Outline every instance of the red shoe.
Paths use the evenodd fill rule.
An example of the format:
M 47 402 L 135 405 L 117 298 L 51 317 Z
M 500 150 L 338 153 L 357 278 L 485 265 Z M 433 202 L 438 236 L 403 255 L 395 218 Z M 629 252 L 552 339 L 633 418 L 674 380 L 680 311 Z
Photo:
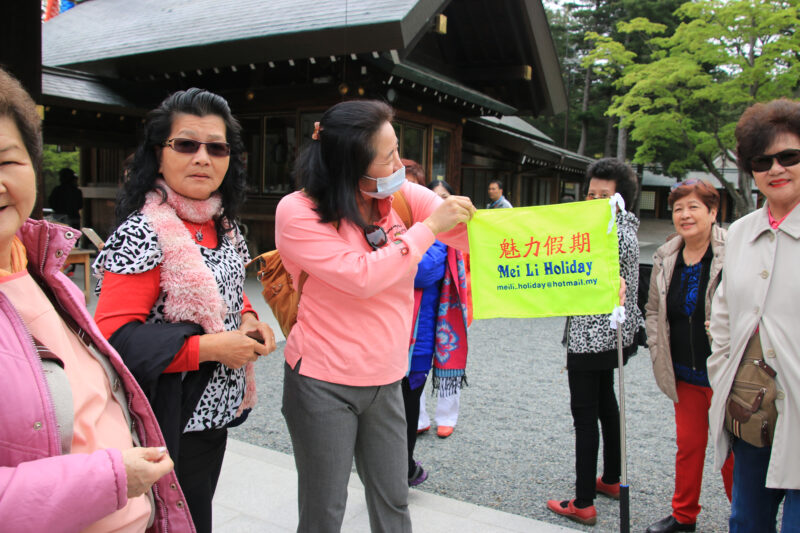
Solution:
M 421 434 L 426 432 L 430 430 L 431 426 L 430 424 L 425 427 L 417 429 L 417 434 Z
M 574 500 L 548 500 L 547 505 L 548 509 L 559 515 L 564 516 L 572 520 L 585 525 L 595 525 L 597 518 L 596 510 L 594 505 L 584 508 L 575 508 Z
M 612 484 L 607 484 L 602 481 L 602 476 L 597 478 L 596 483 L 596 491 L 599 493 L 614 499 L 619 499 L 620 495 L 620 484 L 619 482 Z
M 446 438 L 450 436 L 454 431 L 454 427 L 448 426 L 438 426 L 437 431 L 437 436 L 440 438 Z

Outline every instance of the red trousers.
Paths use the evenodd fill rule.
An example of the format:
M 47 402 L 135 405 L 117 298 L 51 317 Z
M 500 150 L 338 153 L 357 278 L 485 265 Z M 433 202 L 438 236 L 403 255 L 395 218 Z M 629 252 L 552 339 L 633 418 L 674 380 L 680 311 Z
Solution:
M 681 523 L 695 523 L 701 509 L 699 501 L 709 428 L 708 415 L 712 394 L 712 388 L 694 385 L 677 379 L 677 390 L 679 402 L 674 404 L 676 421 L 677 445 L 675 476 L 675 489 L 672 502 L 673 516 Z M 733 466 L 733 458 L 732 453 L 727 459 L 721 471 L 727 496 L 730 502 L 731 497 Z

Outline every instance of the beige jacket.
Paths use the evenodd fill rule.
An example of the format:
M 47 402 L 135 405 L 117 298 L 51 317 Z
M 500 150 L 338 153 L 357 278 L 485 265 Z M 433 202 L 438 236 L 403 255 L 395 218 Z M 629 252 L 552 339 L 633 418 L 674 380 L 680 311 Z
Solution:
M 648 299 L 645 306 L 646 318 L 647 341 L 651 356 L 654 376 L 659 387 L 673 402 L 678 403 L 677 390 L 670 345 L 670 332 L 667 314 L 667 295 L 678 256 L 683 246 L 683 239 L 677 234 L 672 234 L 666 243 L 657 249 L 653 258 L 653 269 L 650 280 Z M 709 279 L 705 295 L 705 320 L 709 320 L 712 304 L 712 299 L 720 280 L 725 253 L 725 242 L 726 230 L 715 223 L 712 227 L 711 243 L 713 255 L 709 273 Z
M 776 371 L 778 416 L 766 482 L 768 488 L 800 489 L 800 358 L 800 329 L 797 324 L 800 313 L 800 282 L 797 275 L 800 262 L 800 208 L 794 209 L 776 231 L 770 228 L 765 207 L 735 222 L 729 229 L 722 280 L 713 300 L 710 332 L 713 338 L 712 353 L 707 362 L 710 382 L 714 392 L 709 414 L 711 431 L 715 448 L 715 466 L 719 471 L 727 456 L 730 445 L 729 434 L 724 428 L 725 404 L 747 342 L 758 326 L 765 359 Z

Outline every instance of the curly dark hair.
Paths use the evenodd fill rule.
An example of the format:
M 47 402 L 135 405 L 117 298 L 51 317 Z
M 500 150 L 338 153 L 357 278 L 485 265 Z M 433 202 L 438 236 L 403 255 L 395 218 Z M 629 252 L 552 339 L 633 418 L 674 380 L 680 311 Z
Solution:
M 317 212 L 324 223 L 347 219 L 362 228 L 366 226 L 357 204 L 359 181 L 375 157 L 374 137 L 384 123 L 393 121 L 394 111 L 388 104 L 375 100 L 352 100 L 339 103 L 328 109 L 322 116 L 317 139 L 307 144 L 297 158 L 293 172 L 297 188 L 303 188 L 308 195 L 315 199 Z
M 41 120 L 36 110 L 36 104 L 17 79 L 5 70 L 0 67 L 0 117 L 8 116 L 14 122 L 19 132 L 25 148 L 31 160 L 37 178 L 41 168 L 43 151 L 41 129 Z
M 216 220 L 216 229 L 219 236 L 230 230 L 229 224 L 235 222 L 246 195 L 246 172 L 242 156 L 244 149 L 241 134 L 241 126 L 231 112 L 227 101 L 221 96 L 199 88 L 192 88 L 187 90 L 175 92 L 164 100 L 158 107 L 148 113 L 144 130 L 144 138 L 137 148 L 129 167 L 128 179 L 118 200 L 116 210 L 117 222 L 121 223 L 132 213 L 141 209 L 144 204 L 146 194 L 152 190 L 159 190 L 166 202 L 166 191 L 154 184 L 159 176 L 159 155 L 164 143 L 170 134 L 174 117 L 179 114 L 186 114 L 204 117 L 210 115 L 220 116 L 226 126 L 226 140 L 230 145 L 231 149 L 229 166 L 219 190 L 222 198 L 223 215 Z
M 596 161 L 589 166 L 586 172 L 584 182 L 584 196 L 588 193 L 589 185 L 592 178 L 604 180 L 614 181 L 616 190 L 623 198 L 627 209 L 631 208 L 636 198 L 638 187 L 635 173 L 630 165 L 615 158 L 604 158 Z
M 748 173 L 752 173 L 751 160 L 755 156 L 763 155 L 768 146 L 782 133 L 789 133 L 800 137 L 800 103 L 783 98 L 764 103 L 757 103 L 747 109 L 740 118 L 736 126 L 735 135 L 737 142 L 737 158 L 740 168 Z

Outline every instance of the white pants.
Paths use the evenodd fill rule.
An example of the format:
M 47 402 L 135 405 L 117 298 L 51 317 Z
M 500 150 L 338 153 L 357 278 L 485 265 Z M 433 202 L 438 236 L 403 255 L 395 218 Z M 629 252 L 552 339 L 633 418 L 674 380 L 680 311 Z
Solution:
M 444 398 L 437 394 L 437 400 L 435 412 L 435 418 L 437 426 L 446 426 L 455 427 L 457 422 L 460 400 L 460 388 L 457 388 L 456 393 Z M 426 396 L 430 393 L 423 391 L 420 400 L 420 413 L 418 421 L 418 429 L 429 427 L 431 423 L 430 419 L 426 410 Z

